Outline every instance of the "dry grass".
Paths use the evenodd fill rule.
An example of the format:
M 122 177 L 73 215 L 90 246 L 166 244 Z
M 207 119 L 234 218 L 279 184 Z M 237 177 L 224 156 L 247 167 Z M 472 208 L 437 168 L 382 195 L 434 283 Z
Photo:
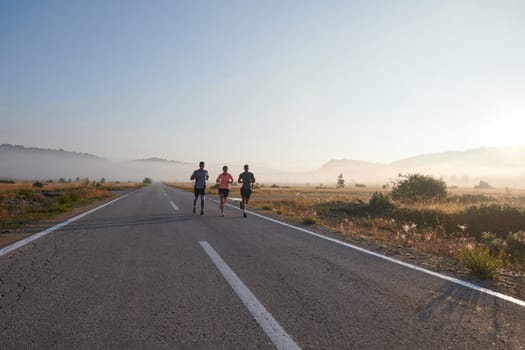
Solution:
M 34 181 L 21 181 L 14 184 L 10 184 L 0 183 L 0 193 L 8 192 L 12 191 L 29 190 L 34 190 L 32 185 Z M 42 189 L 53 191 L 60 190 L 64 190 L 81 187 L 84 184 L 77 182 L 72 183 L 44 183 L 44 187 Z
M 131 187 L 134 188 L 142 185 L 134 183 L 82 183 L 78 182 L 72 183 L 45 183 L 44 188 L 37 188 L 33 187 L 33 182 L 26 181 L 13 184 L 0 184 L 0 233 L 5 234 L 11 233 L 27 224 L 43 220 L 50 219 L 58 215 L 69 211 L 74 208 L 89 204 L 97 200 L 108 198 L 114 196 L 113 190 L 123 190 Z
M 35 190 L 54 191 L 61 191 L 85 187 L 87 183 L 83 182 L 59 183 L 60 182 L 47 183 L 43 182 L 44 187 L 39 189 L 33 187 L 34 181 L 17 181 L 13 184 L 0 183 L 0 194 L 2 193 L 15 191 L 26 190 L 31 191 Z M 137 188 L 143 185 L 138 183 L 120 182 L 106 182 L 106 183 L 95 183 L 95 187 L 98 184 L 98 188 L 103 188 L 109 190 L 120 190 L 133 188 Z M 93 181 L 88 184 L 93 186 Z

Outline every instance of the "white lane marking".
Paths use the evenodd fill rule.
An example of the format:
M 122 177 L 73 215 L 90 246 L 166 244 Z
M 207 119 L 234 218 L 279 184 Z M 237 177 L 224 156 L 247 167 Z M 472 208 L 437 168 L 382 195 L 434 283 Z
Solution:
M 170 201 L 171 204 L 175 211 L 179 211 L 179 209 L 177 205 L 172 201 Z
M 525 301 L 479 286 L 475 284 L 442 274 L 420 267 L 365 249 L 346 242 L 339 241 L 339 240 L 316 233 L 303 228 L 299 227 L 271 218 L 250 211 L 246 211 L 248 214 L 276 223 L 308 234 L 344 246 L 388 261 L 408 268 L 428 274 L 433 276 L 474 290 L 525 307 Z M 241 210 L 237 207 L 229 204 L 226 205 L 230 207 L 239 210 Z
M 296 349 L 300 350 L 300 348 L 265 308 L 247 287 L 224 261 L 208 242 L 204 241 L 200 241 L 199 243 L 233 289 L 246 307 L 274 344 L 277 349 Z
M 41 237 L 57 230 L 79 219 L 92 213 L 113 203 L 123 198 L 127 197 L 130 193 L 129 194 L 125 194 L 107 203 L 101 205 L 88 211 L 78 215 L 54 226 L 28 237 L 24 239 L 11 244 L 1 249 L 0 250 L 0 257 L 25 245 Z

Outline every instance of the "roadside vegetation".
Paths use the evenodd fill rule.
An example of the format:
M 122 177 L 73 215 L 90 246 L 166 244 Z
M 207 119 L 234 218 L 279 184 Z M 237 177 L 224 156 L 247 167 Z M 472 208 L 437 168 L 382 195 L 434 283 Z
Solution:
M 28 224 L 53 218 L 74 208 L 90 204 L 98 200 L 109 198 L 115 195 L 114 191 L 136 188 L 140 184 L 130 183 L 106 182 L 104 178 L 99 181 L 91 181 L 87 179 L 78 179 L 78 181 L 66 181 L 62 179 L 58 181 L 49 180 L 45 181 L 14 181 L 0 183 L 0 235 L 6 235 Z
M 390 186 L 357 188 L 343 190 L 318 187 L 314 188 L 308 187 L 283 189 L 263 187 L 254 193 L 252 204 L 265 210 L 269 210 L 289 220 L 306 225 L 318 224 L 347 236 L 357 236 L 402 247 L 413 248 L 419 251 L 454 258 L 481 279 L 492 278 L 500 268 L 510 269 L 518 273 L 525 273 L 525 192 L 517 190 L 477 189 L 448 189 L 444 181 L 417 174 L 402 176 Z

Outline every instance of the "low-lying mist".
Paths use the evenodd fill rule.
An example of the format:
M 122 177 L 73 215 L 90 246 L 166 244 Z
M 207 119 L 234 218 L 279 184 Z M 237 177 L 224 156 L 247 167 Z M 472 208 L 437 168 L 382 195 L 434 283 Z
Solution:
M 254 173 L 258 182 L 270 185 L 287 183 L 335 186 L 337 178 L 342 172 L 347 186 L 353 186 L 357 183 L 368 185 L 383 185 L 397 179 L 399 174 L 418 173 L 445 179 L 448 185 L 463 187 L 473 187 L 483 180 L 496 187 L 506 187 L 525 188 L 525 167 L 461 167 L 456 165 L 444 164 L 421 166 L 386 165 L 343 160 L 330 162 L 315 171 L 305 172 L 282 171 L 265 167 L 259 167 L 255 164 L 251 164 L 251 169 Z M 108 181 L 142 181 L 146 176 L 156 181 L 187 182 L 193 170 L 197 168 L 197 164 L 157 161 L 115 161 L 92 157 L 66 157 L 43 155 L 14 155 L 0 154 L 0 178 L 6 178 L 24 180 L 46 180 L 86 178 L 97 180 L 104 178 Z M 210 174 L 212 182 L 220 172 L 224 164 L 208 163 L 206 167 Z M 242 171 L 242 164 L 226 164 L 235 178 Z

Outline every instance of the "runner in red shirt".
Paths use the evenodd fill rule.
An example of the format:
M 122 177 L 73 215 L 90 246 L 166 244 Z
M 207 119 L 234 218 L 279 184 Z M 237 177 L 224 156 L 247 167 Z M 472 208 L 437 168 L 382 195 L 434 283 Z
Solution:
M 234 180 L 232 176 L 228 171 L 228 167 L 227 166 L 223 166 L 223 173 L 222 173 L 217 177 L 216 181 L 219 185 L 218 194 L 219 192 L 220 200 L 220 205 L 221 215 L 224 216 L 224 206 L 226 202 L 229 192 L 230 184 L 234 182 Z

